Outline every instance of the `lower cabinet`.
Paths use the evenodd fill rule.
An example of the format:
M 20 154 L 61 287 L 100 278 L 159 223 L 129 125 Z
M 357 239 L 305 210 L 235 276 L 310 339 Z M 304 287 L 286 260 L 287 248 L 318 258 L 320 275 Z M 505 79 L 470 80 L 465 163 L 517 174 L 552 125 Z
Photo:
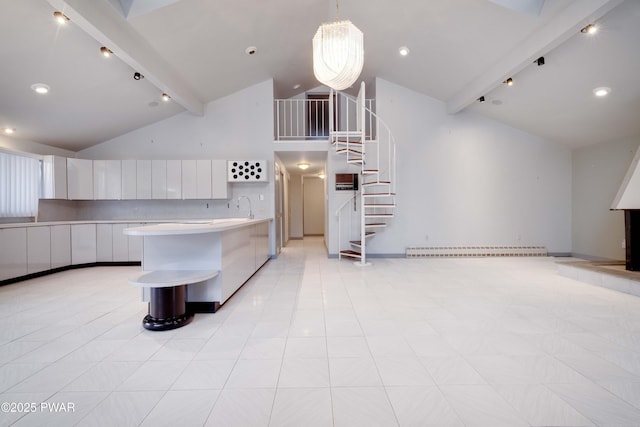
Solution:
M 51 243 L 51 268 L 53 269 L 71 265 L 71 225 L 55 225 L 50 227 Z
M 27 227 L 27 274 L 35 273 L 48 270 L 51 268 L 51 235 L 49 226 L 43 226 L 39 227 Z
M 4 280 L 25 275 L 27 274 L 27 233 L 26 228 L 6 228 L 0 230 L 0 280 Z
M 74 265 L 93 263 L 97 262 L 97 245 L 96 224 L 73 224 L 71 227 L 71 264 Z
M 96 224 L 96 262 L 113 262 L 113 224 Z

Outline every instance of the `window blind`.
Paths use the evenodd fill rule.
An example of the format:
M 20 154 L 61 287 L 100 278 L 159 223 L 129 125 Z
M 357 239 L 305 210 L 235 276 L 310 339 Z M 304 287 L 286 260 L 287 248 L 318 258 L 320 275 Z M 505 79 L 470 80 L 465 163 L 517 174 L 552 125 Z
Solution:
M 28 217 L 37 215 L 39 191 L 40 171 L 40 167 L 39 160 L 33 158 L 0 152 L 0 217 Z

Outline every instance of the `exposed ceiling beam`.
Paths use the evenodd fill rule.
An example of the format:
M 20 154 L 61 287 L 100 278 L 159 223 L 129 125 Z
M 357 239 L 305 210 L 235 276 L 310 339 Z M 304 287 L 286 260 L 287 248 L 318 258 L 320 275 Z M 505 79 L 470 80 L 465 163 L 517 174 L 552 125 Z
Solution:
M 572 3 L 548 23 L 518 45 L 517 49 L 512 52 L 496 63 L 477 78 L 468 84 L 447 102 L 447 110 L 449 114 L 454 114 L 459 112 L 479 98 L 485 95 L 499 85 L 509 77 L 513 76 L 528 66 L 536 59 L 547 54 L 552 50 L 566 41 L 589 23 L 595 21 L 620 4 L 624 0 L 577 0 Z
M 55 9 L 61 11 L 77 25 L 103 45 L 112 50 L 117 57 L 143 76 L 161 91 L 169 94 L 172 100 L 194 114 L 203 115 L 204 111 L 204 105 L 184 80 L 167 61 L 162 58 L 144 38 L 140 36 L 107 0 L 47 0 Z

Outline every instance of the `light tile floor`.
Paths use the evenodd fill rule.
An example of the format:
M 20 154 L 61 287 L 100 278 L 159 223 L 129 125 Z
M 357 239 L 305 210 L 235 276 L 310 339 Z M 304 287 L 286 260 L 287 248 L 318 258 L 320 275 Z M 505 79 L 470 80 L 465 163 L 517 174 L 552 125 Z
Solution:
M 361 268 L 346 260 L 327 259 L 321 239 L 293 240 L 278 259 L 269 262 L 216 314 L 197 314 L 192 324 L 174 331 L 150 332 L 140 326 L 147 307 L 140 299 L 139 290 L 126 283 L 140 267 L 110 267 L 73 270 L 0 288 L 0 402 L 14 403 L 0 414 L 0 426 L 70 425 L 91 426 L 397 426 L 617 426 L 640 426 L 640 298 L 559 276 L 553 258 L 432 259 L 374 259 L 372 266 Z M 73 403 L 73 413 L 40 408 L 42 404 Z M 25 413 L 24 403 L 36 403 L 35 412 Z

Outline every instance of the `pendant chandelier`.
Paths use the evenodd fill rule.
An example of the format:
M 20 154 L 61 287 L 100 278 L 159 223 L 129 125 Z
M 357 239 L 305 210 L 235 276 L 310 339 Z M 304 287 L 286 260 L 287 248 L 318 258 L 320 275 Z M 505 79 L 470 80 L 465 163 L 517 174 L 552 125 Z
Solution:
M 364 60 L 363 33 L 348 20 L 337 21 L 322 24 L 317 31 L 313 39 L 313 62 L 314 74 L 318 81 L 336 90 L 346 89 L 356 82 L 362 70 Z M 336 17 L 338 17 L 338 4 L 336 0 Z

